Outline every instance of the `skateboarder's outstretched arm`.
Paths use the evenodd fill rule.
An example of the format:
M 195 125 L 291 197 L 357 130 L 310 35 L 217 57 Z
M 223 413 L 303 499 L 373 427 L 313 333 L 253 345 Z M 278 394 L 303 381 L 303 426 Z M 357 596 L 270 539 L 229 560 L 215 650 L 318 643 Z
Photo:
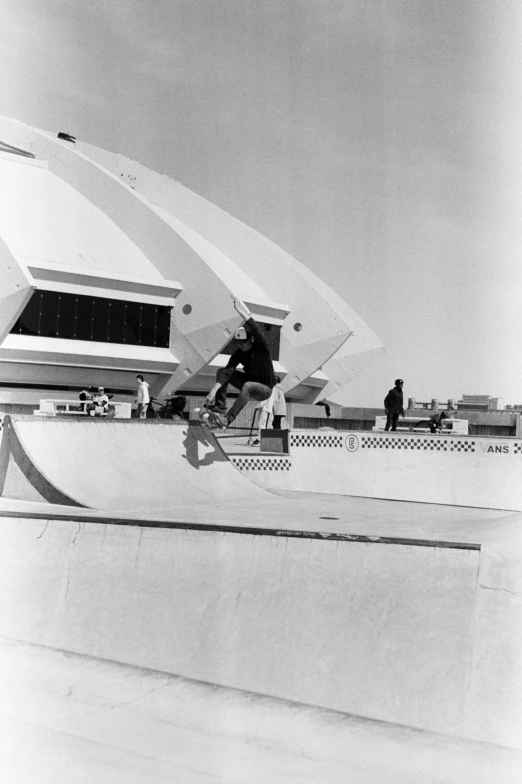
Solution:
M 235 309 L 244 320 L 245 321 L 251 318 L 252 314 L 246 305 L 240 300 L 233 296 L 232 297 Z

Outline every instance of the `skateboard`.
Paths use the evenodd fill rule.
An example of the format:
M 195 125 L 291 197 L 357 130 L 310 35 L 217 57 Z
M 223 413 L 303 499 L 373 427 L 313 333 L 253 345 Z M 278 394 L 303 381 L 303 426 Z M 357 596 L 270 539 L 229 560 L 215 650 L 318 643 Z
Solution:
M 217 418 L 215 412 L 206 408 L 195 408 L 194 412 L 201 423 L 213 430 L 223 429 L 227 429 Z

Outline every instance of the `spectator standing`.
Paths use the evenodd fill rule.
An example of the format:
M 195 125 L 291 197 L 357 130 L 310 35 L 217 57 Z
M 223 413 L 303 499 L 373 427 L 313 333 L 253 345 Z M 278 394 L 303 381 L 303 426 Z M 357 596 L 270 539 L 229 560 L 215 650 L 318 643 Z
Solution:
M 268 428 L 269 421 L 273 412 L 274 390 L 272 390 L 272 394 L 266 400 L 259 403 L 255 406 L 254 417 L 258 414 L 258 424 L 257 435 L 253 440 L 249 439 L 248 444 L 255 446 L 260 446 L 261 430 Z
M 256 410 L 259 412 L 258 431 L 258 437 L 250 443 L 254 446 L 260 445 L 261 430 L 268 428 L 271 415 L 272 417 L 272 429 L 281 429 L 281 419 L 286 416 L 286 403 L 284 393 L 280 386 L 280 377 L 275 376 L 276 384 L 273 388 L 270 397 L 256 406 Z
M 150 401 L 149 386 L 145 380 L 143 375 L 140 374 L 136 376 L 138 384 L 137 396 L 138 414 L 138 418 L 142 419 L 146 418 L 147 409 Z
M 272 412 L 273 420 L 272 425 L 273 429 L 281 429 L 281 421 L 283 417 L 286 417 L 287 412 L 285 396 L 280 384 L 281 380 L 279 376 L 276 376 L 276 384 L 272 392 Z
M 395 379 L 395 387 L 389 391 L 384 401 L 384 406 L 387 418 L 386 422 L 385 431 L 389 431 L 391 425 L 391 431 L 395 433 L 399 416 L 400 414 L 403 418 L 405 415 L 403 404 L 403 379 Z

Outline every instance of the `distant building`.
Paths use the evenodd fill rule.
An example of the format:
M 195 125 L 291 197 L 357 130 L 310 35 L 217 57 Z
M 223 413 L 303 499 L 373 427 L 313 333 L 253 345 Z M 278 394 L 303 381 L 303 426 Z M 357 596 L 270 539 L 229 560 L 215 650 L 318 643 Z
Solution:
M 412 410 L 446 411 L 457 411 L 457 403 L 455 399 L 451 398 L 444 402 L 440 402 L 437 398 L 433 398 L 430 402 L 423 402 L 419 401 L 414 398 L 409 398 L 407 409 Z
M 454 397 L 442 402 L 435 397 L 428 402 L 422 402 L 412 397 L 408 399 L 408 409 L 412 410 L 447 411 L 456 411 L 461 410 L 481 412 L 496 411 L 504 410 L 503 399 L 487 395 L 462 395 L 461 399 L 457 401 Z M 514 406 L 506 406 L 506 408 L 513 411 L 518 410 L 522 410 L 522 404 Z
M 491 395 L 463 395 L 461 400 L 457 401 L 457 408 L 460 409 L 474 411 L 501 411 L 503 408 L 503 399 L 490 396 Z

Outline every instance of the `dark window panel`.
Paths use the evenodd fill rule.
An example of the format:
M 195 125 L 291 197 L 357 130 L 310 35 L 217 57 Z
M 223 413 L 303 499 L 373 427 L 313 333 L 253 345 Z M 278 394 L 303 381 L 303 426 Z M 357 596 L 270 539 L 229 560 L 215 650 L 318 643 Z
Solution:
M 111 303 L 111 314 L 109 334 L 109 342 L 122 343 L 126 342 L 124 338 L 125 334 L 125 323 L 127 302 L 119 300 L 113 300 Z
M 93 332 L 94 324 L 93 320 L 94 312 L 94 298 L 85 296 L 76 296 L 77 303 L 76 305 L 77 309 L 76 330 L 75 339 L 89 341 L 93 339 Z
M 59 294 L 59 314 L 58 322 L 57 337 L 67 339 L 75 339 L 76 323 L 76 299 L 75 295 L 67 294 Z
M 163 306 L 158 308 L 156 334 L 156 346 L 168 349 L 170 340 L 170 331 L 171 309 Z
M 59 294 L 56 292 L 42 292 L 38 335 L 45 337 L 58 337 L 59 306 Z
M 109 329 L 111 309 L 111 301 L 104 298 L 94 298 L 93 334 L 92 339 L 97 342 L 107 342 L 109 338 Z
M 140 343 L 141 329 L 141 304 L 134 302 L 127 302 L 126 304 L 124 342 L 135 345 Z
M 142 306 L 141 319 L 141 342 L 143 345 L 154 346 L 156 345 L 156 333 L 157 311 L 157 306 L 148 304 Z
M 90 341 L 137 344 L 165 347 L 169 347 L 171 308 L 167 307 L 95 297 L 43 291 L 34 293 L 23 313 L 12 329 L 13 333 L 38 335 Z
M 262 324 L 264 329 L 266 338 L 271 351 L 272 359 L 277 360 L 279 359 L 280 341 L 280 325 Z

